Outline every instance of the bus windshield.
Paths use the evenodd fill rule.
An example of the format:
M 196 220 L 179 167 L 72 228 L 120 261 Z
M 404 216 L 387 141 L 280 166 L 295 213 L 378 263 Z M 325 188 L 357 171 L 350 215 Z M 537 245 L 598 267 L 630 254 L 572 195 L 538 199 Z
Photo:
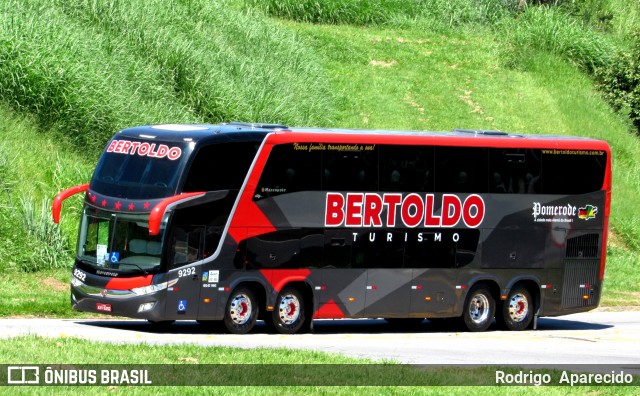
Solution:
M 90 189 L 97 193 L 120 198 L 135 199 L 151 199 L 171 196 L 175 194 L 184 165 L 189 156 L 190 145 L 183 143 L 176 143 L 166 144 L 141 142 L 130 140 L 112 140 L 97 165 L 91 184 Z
M 160 267 L 162 250 L 162 242 L 165 229 L 163 224 L 160 234 L 155 236 L 150 236 L 148 229 L 148 214 L 125 214 L 108 212 L 86 206 L 82 218 L 78 248 L 78 258 L 95 269 L 108 269 L 126 273 L 141 272 L 145 273 L 157 271 Z

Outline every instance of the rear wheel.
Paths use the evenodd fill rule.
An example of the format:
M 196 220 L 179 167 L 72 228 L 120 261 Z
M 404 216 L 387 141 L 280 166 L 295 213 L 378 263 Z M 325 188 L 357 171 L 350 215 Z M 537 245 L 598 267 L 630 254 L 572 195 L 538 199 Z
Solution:
M 495 300 L 487 286 L 481 284 L 473 287 L 469 292 L 466 299 L 462 316 L 466 327 L 470 331 L 477 332 L 487 330 L 494 318 L 496 306 Z
M 283 334 L 293 334 L 298 332 L 304 326 L 306 321 L 305 304 L 304 299 L 299 290 L 293 287 L 285 287 L 279 294 L 277 298 L 275 308 L 272 314 L 272 322 L 276 331 Z
M 234 290 L 230 296 L 225 309 L 224 324 L 227 330 L 234 334 L 245 334 L 251 331 L 255 324 L 258 316 L 259 307 L 252 291 L 247 288 L 241 287 Z
M 513 288 L 508 296 L 507 300 L 503 302 L 502 317 L 502 321 L 508 330 L 520 331 L 528 328 L 532 321 L 533 317 L 533 305 L 530 292 L 524 287 L 520 287 Z

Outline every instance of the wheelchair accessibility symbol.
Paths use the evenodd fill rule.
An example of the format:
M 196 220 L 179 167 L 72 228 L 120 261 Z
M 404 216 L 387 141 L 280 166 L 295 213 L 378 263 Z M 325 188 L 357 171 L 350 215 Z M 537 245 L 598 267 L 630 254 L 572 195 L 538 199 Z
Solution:
M 185 313 L 187 308 L 187 300 L 179 300 L 178 303 L 178 313 Z

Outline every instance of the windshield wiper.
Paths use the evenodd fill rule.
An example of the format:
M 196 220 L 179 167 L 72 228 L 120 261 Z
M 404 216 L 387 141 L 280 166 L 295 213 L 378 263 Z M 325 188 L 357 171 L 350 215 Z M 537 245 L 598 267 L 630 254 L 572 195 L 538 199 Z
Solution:
M 145 276 L 149 274 L 149 272 L 136 264 L 132 263 L 119 263 L 120 266 L 125 265 L 133 266 L 140 270 Z

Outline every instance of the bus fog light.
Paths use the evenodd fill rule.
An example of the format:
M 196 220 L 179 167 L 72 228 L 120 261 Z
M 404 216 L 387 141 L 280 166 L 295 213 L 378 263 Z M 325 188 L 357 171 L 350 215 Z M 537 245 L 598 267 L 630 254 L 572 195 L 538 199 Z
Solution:
M 150 310 L 154 307 L 156 302 L 147 302 L 149 303 L 144 303 L 139 306 L 138 313 L 145 312 Z

